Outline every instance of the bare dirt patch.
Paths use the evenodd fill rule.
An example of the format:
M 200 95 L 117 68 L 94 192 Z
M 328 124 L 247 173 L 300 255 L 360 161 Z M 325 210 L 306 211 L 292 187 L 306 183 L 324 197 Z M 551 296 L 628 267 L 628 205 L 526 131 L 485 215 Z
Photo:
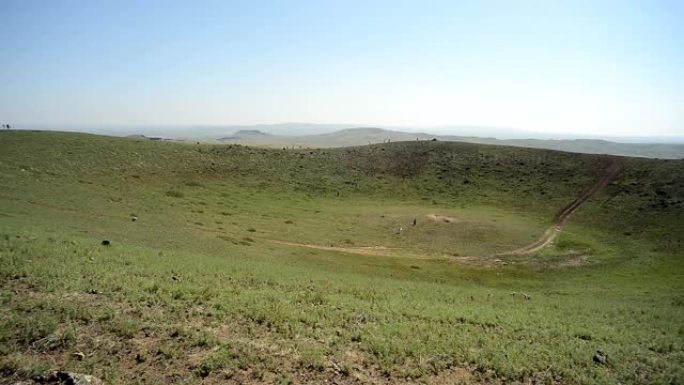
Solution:
M 454 223 L 457 221 L 456 218 L 451 217 L 443 215 L 435 214 L 429 214 L 425 217 L 436 222 L 445 223 Z
M 564 260 L 559 262 L 552 265 L 552 267 L 564 268 L 579 267 L 586 266 L 591 264 L 591 262 L 587 256 L 582 255 Z
M 571 268 L 587 266 L 593 263 L 592 262 L 589 257 L 580 252 L 571 251 L 565 254 L 555 256 L 548 259 L 542 260 L 535 263 L 537 265 L 541 265 L 548 268 Z
M 478 382 L 474 377 L 472 372 L 473 371 L 465 368 L 461 368 L 454 367 L 441 371 L 431 376 L 429 383 L 433 385 L 451 385 L 470 384 Z
M 351 247 L 329 246 L 319 245 L 315 244 L 301 243 L 273 240 L 267 240 L 268 242 L 291 246 L 302 247 L 322 250 L 335 251 L 364 255 L 387 256 L 391 256 L 393 250 L 398 250 L 395 248 L 390 248 L 383 246 L 365 246 Z

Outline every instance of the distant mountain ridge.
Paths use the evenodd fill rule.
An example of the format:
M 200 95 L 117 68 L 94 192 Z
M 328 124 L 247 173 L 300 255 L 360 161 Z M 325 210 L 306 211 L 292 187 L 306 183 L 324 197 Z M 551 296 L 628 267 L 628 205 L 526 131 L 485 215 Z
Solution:
M 597 139 L 503 139 L 449 135 L 435 135 L 421 132 L 413 133 L 390 130 L 374 127 L 358 127 L 344 129 L 333 132 L 313 135 L 271 135 L 258 130 L 241 130 L 229 137 L 217 138 L 222 143 L 232 143 L 259 146 L 278 147 L 289 146 L 326 148 L 355 146 L 392 141 L 431 140 L 450 141 L 534 148 L 547 149 L 570 152 L 594 154 L 605 154 L 638 157 L 673 159 L 684 159 L 684 144 L 644 143 L 620 143 Z
M 273 135 L 261 131 L 256 129 L 242 129 L 244 130 L 239 130 L 232 135 L 232 136 L 220 138 L 216 139 L 219 141 L 226 141 L 239 140 L 245 138 L 256 138 L 269 137 Z
M 43 129 L 88 132 L 116 136 L 127 136 L 147 140 L 199 141 L 207 143 L 234 143 L 257 146 L 278 147 L 290 146 L 327 148 L 364 145 L 389 141 L 428 140 L 433 138 L 438 140 L 547 149 L 578 153 L 619 155 L 623 156 L 674 159 L 684 159 L 684 137 L 664 137 L 652 138 L 653 143 L 649 143 L 647 137 L 586 138 L 582 139 L 569 136 L 547 134 L 521 130 L 481 126 L 446 126 L 418 129 L 413 132 L 403 128 L 389 129 L 359 125 L 297 123 L 283 123 L 233 126 L 188 125 L 168 126 L 153 126 L 69 127 L 46 127 L 34 126 L 18 127 L 18 129 Z M 425 132 L 433 129 L 443 134 Z

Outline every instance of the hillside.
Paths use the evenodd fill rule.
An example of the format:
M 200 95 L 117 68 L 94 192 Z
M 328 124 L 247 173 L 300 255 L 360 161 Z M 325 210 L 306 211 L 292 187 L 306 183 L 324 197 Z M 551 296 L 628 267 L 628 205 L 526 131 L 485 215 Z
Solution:
M 375 128 L 363 128 L 341 129 L 335 132 L 315 135 L 294 136 L 282 135 L 260 136 L 235 134 L 231 136 L 218 139 L 219 142 L 276 147 L 289 146 L 315 148 L 322 148 L 356 146 L 393 141 L 437 140 L 484 144 L 502 145 L 531 148 L 547 149 L 571 152 L 593 154 L 604 154 L 637 157 L 672 159 L 679 159 L 684 158 L 684 144 L 640 143 L 619 143 L 602 140 L 580 139 L 570 140 L 508 139 L 483 138 L 471 136 L 437 135 L 425 133 L 411 133 Z
M 0 299 L 0 384 L 33 378 L 53 368 L 97 375 L 108 383 L 324 383 L 355 384 L 414 383 L 678 383 L 684 380 L 684 304 L 680 298 L 684 290 L 684 194 L 684 161 L 618 157 L 446 141 L 415 140 L 339 148 L 299 149 L 165 142 L 57 132 L 0 131 Z M 535 243 L 560 217 L 564 228 L 549 245 L 529 253 L 507 253 Z M 592 362 L 596 349 L 608 353 L 608 365 Z M 561 213 L 578 201 L 570 216 Z M 369 130 L 367 135 L 384 135 L 383 131 Z

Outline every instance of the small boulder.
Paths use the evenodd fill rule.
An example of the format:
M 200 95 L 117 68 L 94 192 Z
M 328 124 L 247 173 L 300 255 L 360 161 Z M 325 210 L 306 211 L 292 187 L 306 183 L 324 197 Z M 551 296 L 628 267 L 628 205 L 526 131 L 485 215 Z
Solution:
M 43 377 L 39 382 L 51 384 L 52 383 L 57 384 L 80 385 L 103 385 L 104 383 L 98 378 L 91 375 L 76 373 L 61 371 L 55 371 Z
M 104 239 L 101 243 L 101 245 L 106 246 L 110 246 L 111 244 L 111 242 L 110 241 L 105 239 L 105 241 Z
M 608 364 L 608 358 L 607 354 L 599 350 L 597 350 L 595 354 L 593 356 L 593 362 L 597 364 L 604 365 Z

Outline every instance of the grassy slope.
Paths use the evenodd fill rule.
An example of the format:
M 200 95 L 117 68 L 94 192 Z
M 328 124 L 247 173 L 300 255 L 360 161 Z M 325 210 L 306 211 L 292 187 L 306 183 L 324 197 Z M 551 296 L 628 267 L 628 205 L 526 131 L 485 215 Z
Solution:
M 184 145 L 58 133 L 9 132 L 0 134 L 0 245 L 2 301 L 0 316 L 0 352 L 5 375 L 26 376 L 50 366 L 92 372 L 118 384 L 146 377 L 148 383 L 247 380 L 272 382 L 313 381 L 333 377 L 340 382 L 397 380 L 407 377 L 437 383 L 450 378 L 478 381 L 540 380 L 585 383 L 618 381 L 640 383 L 682 381 L 684 328 L 679 325 L 684 313 L 681 252 L 684 179 L 684 162 L 628 159 L 625 173 L 572 217 L 556 246 L 535 257 L 510 258 L 508 266 L 482 267 L 458 264 L 443 255 L 486 255 L 519 246 L 538 237 L 560 207 L 574 198 L 610 160 L 606 157 L 455 143 L 421 142 L 326 150 L 269 150 L 230 146 Z M 388 258 L 278 245 L 270 239 L 339 246 L 382 245 L 396 248 Z M 593 366 L 590 355 L 598 348 L 610 353 L 609 367 Z M 423 217 L 433 212 L 458 218 L 454 224 L 436 223 Z M 567 268 L 579 255 L 590 259 L 590 266 Z M 104 237 L 114 242 L 109 249 L 97 245 Z M 86 353 L 85 360 L 75 360 L 73 351 Z M 400 225 L 409 229 L 402 234 L 394 234 Z M 529 294 L 530 301 L 510 292 Z

